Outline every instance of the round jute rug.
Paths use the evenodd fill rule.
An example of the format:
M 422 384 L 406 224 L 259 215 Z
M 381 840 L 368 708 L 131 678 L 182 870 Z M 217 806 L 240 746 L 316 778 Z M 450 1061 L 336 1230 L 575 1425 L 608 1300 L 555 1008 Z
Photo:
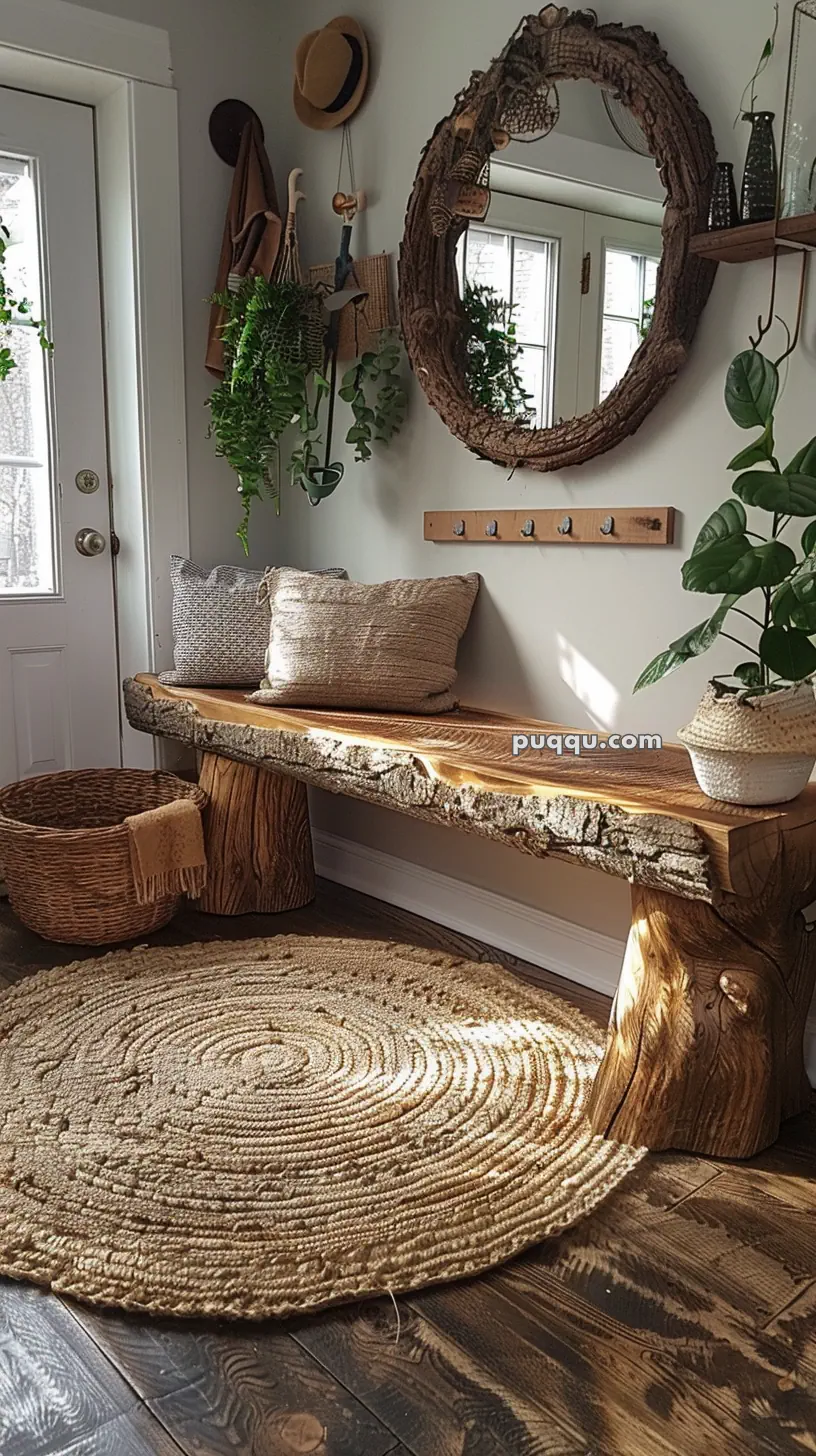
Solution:
M 282 937 L 259 941 L 138 949 L 42 973 L 0 996 L 0 1272 L 91 1301 L 158 1313 L 260 1318 L 471 1275 L 506 1259 L 583 1217 L 618 1185 L 644 1152 L 593 1137 L 583 1111 L 602 1048 L 598 1028 L 556 997 L 526 987 L 502 970 L 396 944 L 311 937 Z

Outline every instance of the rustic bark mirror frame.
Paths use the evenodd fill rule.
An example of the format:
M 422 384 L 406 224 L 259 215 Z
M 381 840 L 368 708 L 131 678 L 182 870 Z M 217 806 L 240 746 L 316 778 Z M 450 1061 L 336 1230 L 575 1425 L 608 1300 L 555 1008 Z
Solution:
M 428 398 L 449 429 L 477 455 L 501 465 L 547 471 L 578 465 L 616 446 L 635 431 L 673 383 L 683 365 L 711 288 L 716 265 L 689 252 L 690 238 L 704 227 L 717 155 L 710 124 L 656 37 L 642 28 L 599 23 L 594 13 L 550 6 L 524 20 L 500 56 L 486 72 L 476 72 L 423 152 L 409 204 L 400 262 L 400 306 L 403 331 L 411 363 Z M 468 220 L 453 213 L 451 199 L 458 185 L 478 182 L 494 150 L 496 129 L 502 130 L 509 111 L 561 81 L 588 79 L 616 94 L 631 110 L 647 138 L 667 193 L 658 289 L 651 328 L 622 381 L 594 411 L 545 429 L 532 429 L 473 405 L 466 382 L 463 327 L 465 318 L 456 277 L 456 250 Z

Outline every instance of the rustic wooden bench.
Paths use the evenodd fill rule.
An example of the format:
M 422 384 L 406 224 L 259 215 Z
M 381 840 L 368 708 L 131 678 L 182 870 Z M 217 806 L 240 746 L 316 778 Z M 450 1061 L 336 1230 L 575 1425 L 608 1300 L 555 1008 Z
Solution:
M 748 1157 L 775 1141 L 781 1120 L 803 1111 L 811 1099 L 802 1056 L 804 1029 L 816 979 L 816 942 L 800 912 L 816 900 L 816 785 L 790 805 L 750 810 L 708 800 L 697 787 L 685 749 L 596 753 L 578 758 L 545 753 L 512 754 L 512 732 L 569 731 L 467 709 L 433 718 L 263 707 L 235 691 L 168 688 L 143 675 L 125 684 L 126 715 L 134 728 L 189 744 L 202 754 L 201 782 L 211 796 L 207 837 L 212 878 L 201 907 L 217 914 L 278 911 L 307 903 L 315 893 L 306 785 L 315 785 L 496 840 L 536 857 L 554 855 L 628 879 L 632 887 L 632 925 L 606 1049 L 589 1110 L 596 1131 L 655 1149 L 672 1148 L 725 1157 Z

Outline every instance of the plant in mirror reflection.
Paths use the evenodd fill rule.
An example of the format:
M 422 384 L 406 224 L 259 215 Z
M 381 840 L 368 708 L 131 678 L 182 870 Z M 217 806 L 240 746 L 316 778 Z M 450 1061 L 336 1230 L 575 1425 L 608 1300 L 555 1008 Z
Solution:
M 682 570 L 683 587 L 688 591 L 722 596 L 716 610 L 649 663 L 635 685 L 635 691 L 653 684 L 689 660 L 705 653 L 720 636 L 736 644 L 747 656 L 733 671 L 736 686 L 717 681 L 722 691 L 766 693 L 816 674 L 816 462 L 816 437 L 804 445 L 783 469 L 776 452 L 775 413 L 780 393 L 779 365 L 755 349 L 741 353 L 731 364 L 726 381 L 725 404 L 732 419 L 741 429 L 761 431 L 755 440 L 731 459 L 728 468 L 738 473 L 730 496 L 704 525 Z M 806 521 L 799 556 L 781 536 Z M 739 633 L 748 632 L 752 641 L 725 631 L 725 623 L 733 624 L 735 614 L 740 618 Z M 760 532 L 751 528 L 747 510 L 763 512 L 770 520 L 751 518 L 765 529 Z
M 463 304 L 466 320 L 466 374 L 468 389 L 473 403 L 496 415 L 513 419 L 534 420 L 533 399 L 525 390 L 519 367 L 523 347 L 518 342 L 512 306 L 490 285 L 465 282 Z

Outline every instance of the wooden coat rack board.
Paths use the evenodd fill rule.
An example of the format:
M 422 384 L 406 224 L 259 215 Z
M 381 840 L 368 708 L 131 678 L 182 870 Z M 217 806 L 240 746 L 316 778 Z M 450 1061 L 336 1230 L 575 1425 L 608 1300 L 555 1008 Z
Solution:
M 424 538 L 429 541 L 453 543 L 534 544 L 621 545 L 670 546 L 674 540 L 675 511 L 673 507 L 574 509 L 570 508 L 484 511 L 428 511 L 424 517 Z

